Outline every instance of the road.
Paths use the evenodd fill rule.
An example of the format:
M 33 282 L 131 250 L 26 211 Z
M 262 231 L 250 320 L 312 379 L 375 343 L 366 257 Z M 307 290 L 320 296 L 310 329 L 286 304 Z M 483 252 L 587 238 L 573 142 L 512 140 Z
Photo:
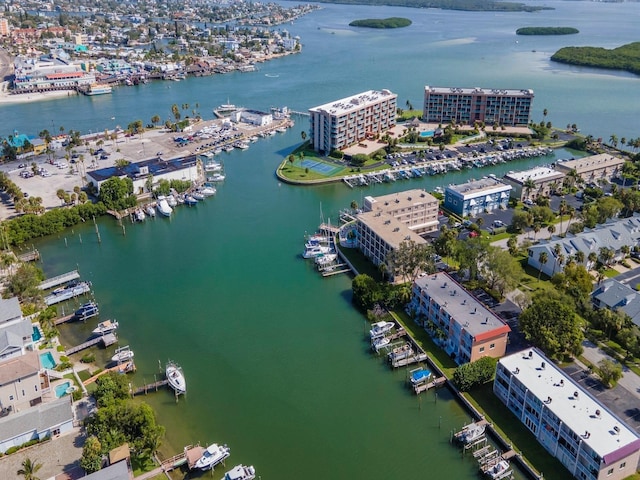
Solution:
M 6 81 L 10 80 L 10 79 L 13 74 L 13 67 L 12 60 L 10 56 L 6 50 L 0 48 L 0 81 Z

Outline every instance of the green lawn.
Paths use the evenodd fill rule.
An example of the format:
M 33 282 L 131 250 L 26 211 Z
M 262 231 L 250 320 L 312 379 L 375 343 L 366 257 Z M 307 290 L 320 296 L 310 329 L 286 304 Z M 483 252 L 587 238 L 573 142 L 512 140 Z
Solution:
M 373 263 L 362 254 L 360 250 L 353 248 L 338 247 L 341 251 L 349 260 L 359 273 L 368 275 L 378 282 L 382 280 L 382 275 L 379 269 L 373 265 Z
M 609 268 L 604 271 L 605 278 L 611 278 L 617 276 L 620 272 L 617 271 L 617 270 L 610 268 Z

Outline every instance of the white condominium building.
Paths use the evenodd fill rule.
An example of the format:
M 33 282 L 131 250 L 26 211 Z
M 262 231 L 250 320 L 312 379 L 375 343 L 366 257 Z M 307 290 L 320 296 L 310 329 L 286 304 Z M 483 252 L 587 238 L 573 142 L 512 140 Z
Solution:
M 395 125 L 397 101 L 397 95 L 385 89 L 379 91 L 371 90 L 309 109 L 310 117 L 310 130 L 313 149 L 322 153 L 329 153 L 334 150 L 342 149 L 358 143 L 360 141 L 386 131 Z

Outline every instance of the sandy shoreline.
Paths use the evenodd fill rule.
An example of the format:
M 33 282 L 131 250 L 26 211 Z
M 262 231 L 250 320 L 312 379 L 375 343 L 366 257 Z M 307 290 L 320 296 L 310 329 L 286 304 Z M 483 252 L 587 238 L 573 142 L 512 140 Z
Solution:
M 47 100 L 70 97 L 78 95 L 77 92 L 69 90 L 59 90 L 61 91 L 38 92 L 19 94 L 9 94 L 5 92 L 0 92 L 0 105 L 7 104 L 16 104 Z

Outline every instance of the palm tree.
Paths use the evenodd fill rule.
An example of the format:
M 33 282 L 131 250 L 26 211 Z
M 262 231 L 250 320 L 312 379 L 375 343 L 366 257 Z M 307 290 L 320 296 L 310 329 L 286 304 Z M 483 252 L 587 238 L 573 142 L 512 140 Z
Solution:
M 555 226 L 552 224 L 551 224 L 547 226 L 547 230 L 548 230 L 550 237 L 554 235 L 553 234 L 555 231 Z
M 596 252 L 590 252 L 587 258 L 592 269 L 595 264 L 596 264 L 597 260 L 598 257 Z
M 539 281 L 541 274 L 543 267 L 547 262 L 548 260 L 548 253 L 544 251 L 541 251 L 539 255 L 538 260 L 540 264 L 538 278 Z
M 26 458 L 22 463 L 22 468 L 17 471 L 16 473 L 23 476 L 25 480 L 39 480 L 39 478 L 35 476 L 37 472 L 42 466 L 42 464 L 36 462 L 32 462 L 32 459 Z
M 618 143 L 618 139 L 616 135 L 614 134 L 613 133 L 610 137 L 609 141 L 612 146 L 617 147 Z
M 583 251 L 579 250 L 574 254 L 574 256 L 576 263 L 582 265 L 584 262 L 585 258 L 585 254 Z
M 559 258 L 561 254 L 562 246 L 561 248 L 560 244 L 555 244 L 553 248 L 554 256 L 554 263 L 553 272 L 551 273 L 555 273 L 556 266 L 558 263 Z
M 523 184 L 523 187 L 525 191 L 525 196 L 530 199 L 530 194 L 531 192 L 536 186 L 535 182 L 529 177 Z
M 562 234 L 562 230 L 563 216 L 567 211 L 567 207 L 568 207 L 566 202 L 563 198 L 560 203 L 559 207 L 558 212 L 560 219 L 560 234 Z
M 535 222 L 532 227 L 534 232 L 534 242 L 536 239 L 536 237 L 540 230 L 541 230 L 541 226 L 540 223 L 536 222 Z

